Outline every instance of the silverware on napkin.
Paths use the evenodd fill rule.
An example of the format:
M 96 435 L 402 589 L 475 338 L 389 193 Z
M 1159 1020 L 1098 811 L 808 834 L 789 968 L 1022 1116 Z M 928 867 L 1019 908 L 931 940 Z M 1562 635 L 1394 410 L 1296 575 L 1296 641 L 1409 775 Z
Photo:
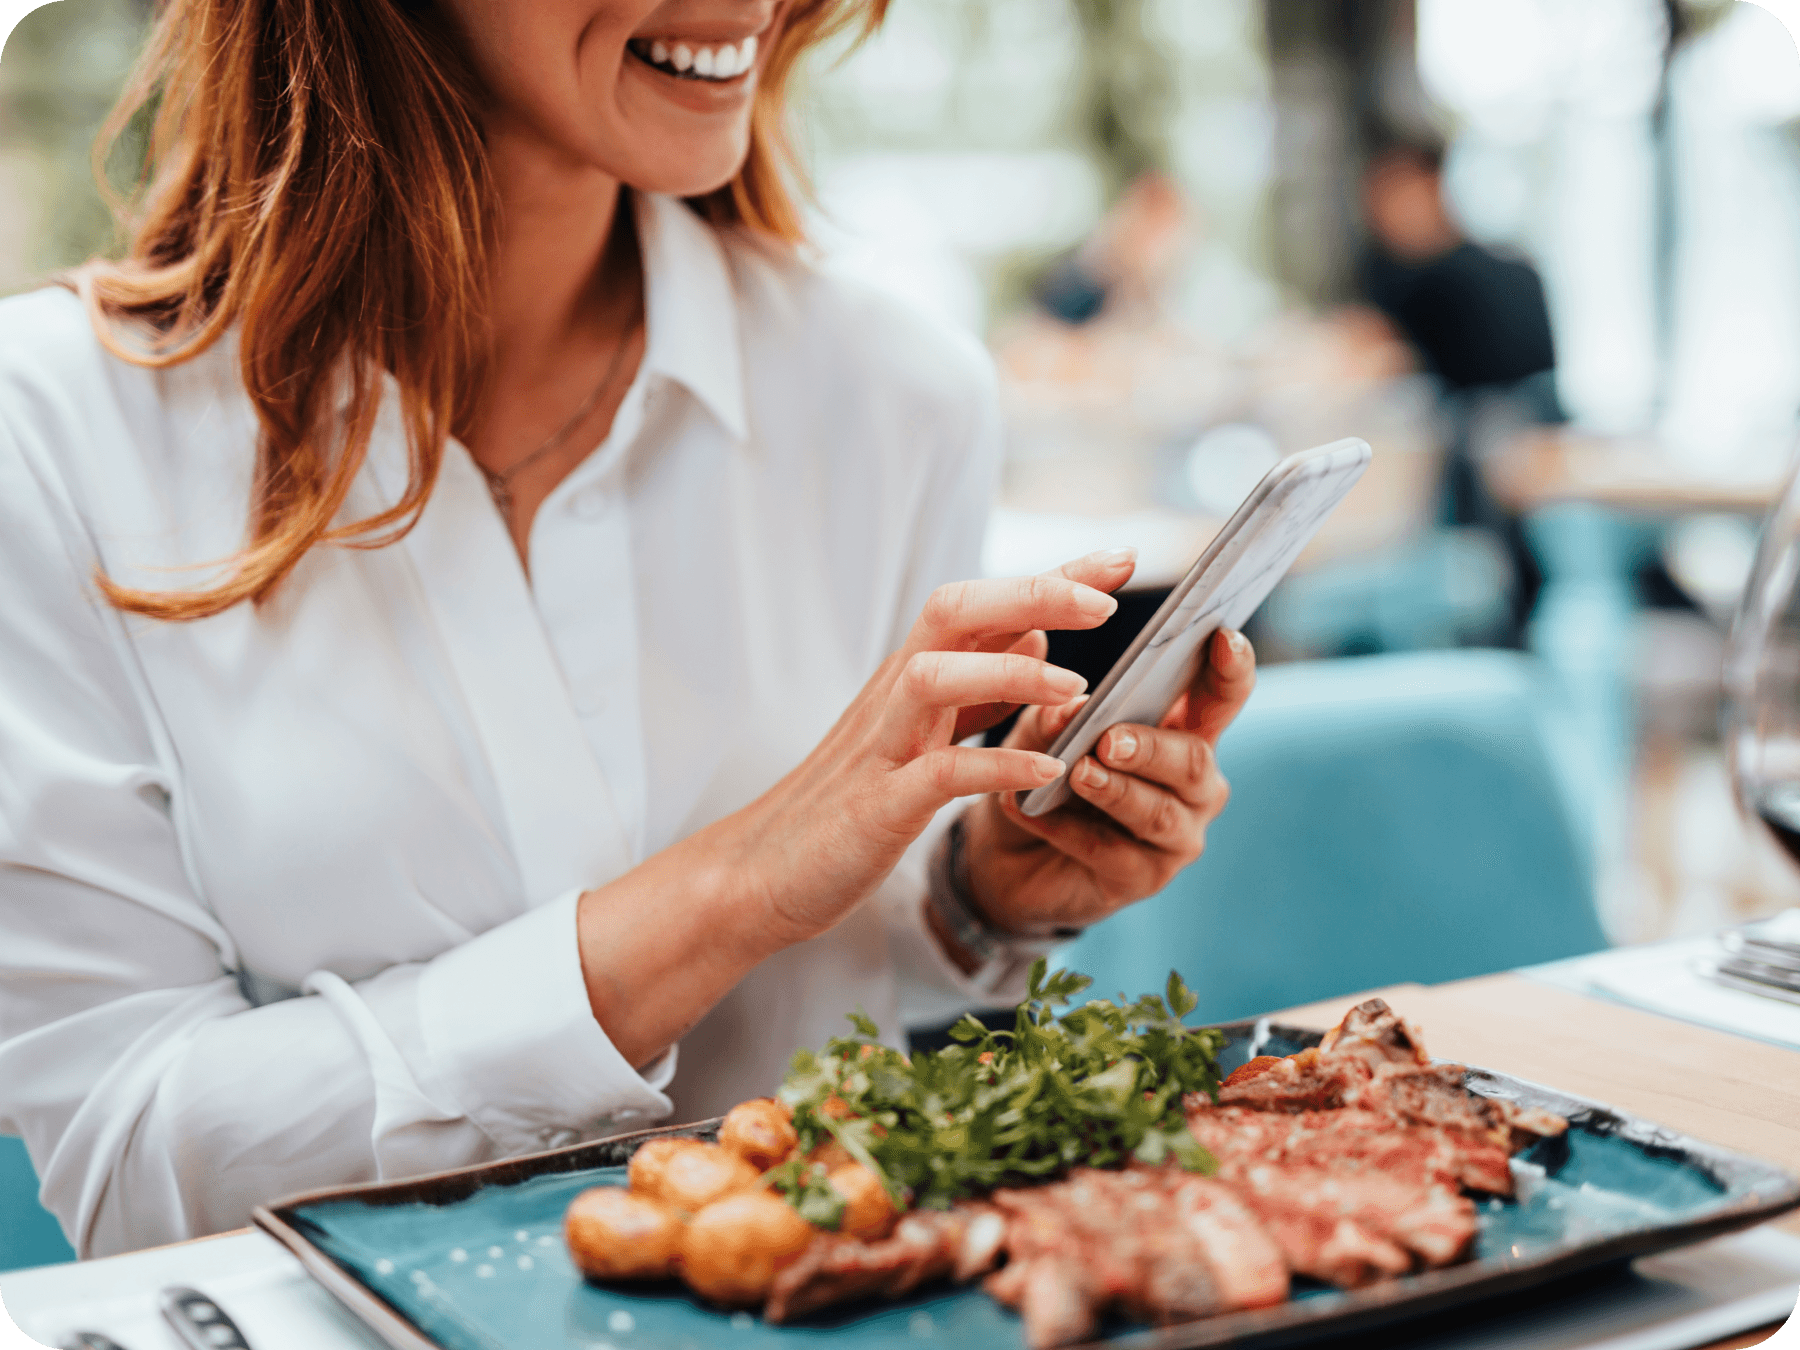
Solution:
M 231 1318 L 209 1297 L 192 1288 L 181 1286 L 169 1286 L 158 1294 L 158 1306 L 164 1317 L 189 1350 L 250 1350 L 248 1342 Z
M 1701 960 L 1696 968 L 1703 976 L 1726 987 L 1800 1005 L 1800 945 L 1777 933 L 1774 922 L 1764 921 L 1726 930 L 1719 939 L 1723 952 L 1718 958 Z

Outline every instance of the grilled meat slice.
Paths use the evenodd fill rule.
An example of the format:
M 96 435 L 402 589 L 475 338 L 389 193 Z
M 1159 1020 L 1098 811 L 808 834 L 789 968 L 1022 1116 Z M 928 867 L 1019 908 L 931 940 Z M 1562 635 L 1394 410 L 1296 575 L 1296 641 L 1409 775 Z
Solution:
M 997 1301 L 1020 1312 L 1027 1345 L 1037 1349 L 1085 1340 L 1098 1324 L 1100 1311 L 1127 1281 L 1131 1258 L 1082 1222 L 1084 1207 L 1070 1202 L 1061 1182 L 1038 1187 L 995 1191 L 991 1199 L 1008 1220 L 1004 1244 L 1009 1263 L 984 1283 L 984 1290 Z
M 1229 1107 L 1199 1109 L 1190 1114 L 1190 1129 L 1221 1164 L 1217 1180 L 1235 1188 L 1270 1230 L 1292 1269 L 1348 1288 L 1403 1272 L 1412 1266 L 1411 1252 L 1428 1266 L 1448 1264 L 1466 1252 L 1478 1228 L 1473 1204 L 1457 1193 L 1457 1186 L 1473 1173 L 1493 1186 L 1511 1185 L 1504 1152 L 1489 1142 L 1475 1142 L 1442 1128 L 1398 1123 L 1390 1114 L 1354 1109 L 1283 1114 Z
M 1347 1130 L 1337 1137 L 1322 1132 L 1295 1143 L 1287 1152 L 1288 1161 L 1299 1167 L 1316 1167 L 1341 1173 L 1358 1172 L 1383 1175 L 1415 1185 L 1461 1186 L 1503 1196 L 1512 1195 L 1513 1181 L 1506 1152 L 1488 1142 L 1433 1127 L 1398 1125 L 1389 1119 L 1364 1112 L 1346 1113 L 1384 1121 L 1380 1130 Z
M 1437 1127 L 1505 1149 L 1510 1135 L 1503 1116 L 1492 1101 L 1468 1092 L 1464 1085 L 1465 1068 L 1457 1064 L 1383 1066 L 1357 1094 L 1356 1105 L 1362 1109 L 1382 1113 L 1402 1122 Z
M 896 1238 L 872 1244 L 843 1234 L 821 1233 L 798 1259 L 777 1273 L 763 1311 L 764 1319 L 773 1324 L 786 1322 L 834 1304 L 880 1295 L 918 1261 L 918 1253 Z
M 1357 1154 L 1366 1168 L 1383 1162 L 1415 1172 L 1419 1166 L 1434 1166 L 1468 1189 L 1506 1196 L 1513 1193 L 1509 1156 L 1537 1140 L 1564 1133 L 1568 1123 L 1550 1113 L 1472 1094 L 1464 1085 L 1466 1070 L 1460 1065 L 1431 1063 L 1418 1031 L 1396 1015 L 1382 999 L 1370 999 L 1352 1009 L 1318 1046 L 1287 1058 L 1258 1057 L 1229 1076 L 1218 1091 L 1217 1107 L 1311 1116 L 1330 1112 L 1329 1131 L 1334 1139 L 1364 1129 L 1352 1116 L 1381 1118 L 1380 1133 L 1400 1127 L 1434 1130 L 1449 1147 L 1409 1137 L 1404 1148 L 1349 1144 L 1333 1146 L 1333 1167 L 1341 1171 L 1349 1154 Z M 1293 1156 L 1294 1139 L 1271 1140 L 1272 1129 L 1204 1115 L 1213 1104 L 1196 1093 L 1185 1101 L 1194 1133 L 1212 1152 L 1256 1153 L 1269 1159 Z
M 1229 1308 L 1263 1308 L 1286 1300 L 1289 1290 L 1288 1271 L 1277 1244 L 1257 1218 L 1229 1186 L 1210 1178 L 1189 1176 L 1175 1186 L 1173 1197 L 1176 1211 L 1201 1248 Z
M 990 1296 L 1021 1313 L 1026 1344 L 1036 1350 L 1087 1340 L 1098 1325 L 1099 1310 L 1105 1300 L 1094 1286 L 1092 1271 L 1072 1254 L 1047 1254 L 1013 1262 L 987 1279 L 983 1287 Z
M 1335 1028 L 1326 1034 L 1319 1048 L 1325 1059 L 1358 1059 L 1373 1071 L 1386 1064 L 1429 1065 L 1431 1061 L 1418 1030 L 1403 1020 L 1381 999 L 1374 998 L 1354 1007 Z
M 1471 1188 L 1502 1195 L 1512 1194 L 1512 1179 L 1505 1151 L 1483 1135 L 1402 1121 L 1389 1112 L 1355 1109 L 1281 1115 L 1238 1108 L 1200 1108 L 1189 1112 L 1190 1131 L 1226 1169 L 1260 1162 L 1320 1168 L 1340 1172 L 1378 1172 L 1421 1184 L 1467 1185 Z
M 764 1318 L 771 1323 L 789 1321 L 834 1304 L 865 1297 L 899 1298 L 928 1281 L 953 1275 L 965 1281 L 992 1268 L 1004 1227 L 999 1215 L 988 1206 L 969 1205 L 946 1211 L 919 1211 L 902 1218 L 891 1237 L 870 1243 L 842 1234 L 820 1234 L 798 1259 L 777 1274 L 764 1309 Z
M 1244 1204 L 1225 1185 L 1172 1168 L 1134 1168 L 1118 1172 L 1077 1169 L 1066 1180 L 1035 1188 L 996 1191 L 993 1203 L 1009 1217 L 1006 1245 L 1011 1263 L 986 1283 L 990 1294 L 1022 1312 L 1032 1346 L 1063 1344 L 1052 1336 L 1087 1335 L 1105 1309 L 1114 1305 L 1139 1320 L 1160 1323 L 1278 1302 L 1286 1297 L 1288 1280 L 1279 1248 Z
M 998 1210 L 987 1204 L 958 1205 L 955 1211 L 968 1219 L 959 1246 L 952 1277 L 957 1284 L 965 1283 L 993 1269 L 1002 1253 L 1006 1230 L 1006 1219 Z
M 1065 1180 L 1035 1187 L 995 1191 L 991 1200 L 1009 1218 L 1005 1247 L 1010 1261 L 1030 1265 L 1043 1262 L 1078 1267 L 1084 1272 L 1079 1285 L 1090 1302 L 1094 1320 L 1104 1307 L 1129 1296 L 1142 1279 L 1145 1238 L 1157 1228 L 1155 1212 L 1163 1206 L 1142 1178 L 1078 1168 Z M 1031 1285 L 1028 1276 L 1019 1275 L 1020 1298 Z M 1012 1282 L 1000 1282 L 991 1289 L 999 1298 Z M 1030 1341 L 1032 1345 L 1061 1343 Z
M 1413 1262 L 1402 1248 L 1361 1228 L 1354 1221 L 1337 1214 L 1300 1188 L 1285 1183 L 1280 1173 L 1258 1170 L 1263 1185 L 1254 1185 L 1247 1176 L 1238 1178 L 1237 1189 L 1246 1205 L 1268 1232 L 1291 1271 L 1344 1288 L 1355 1288 L 1408 1272 Z
M 1349 1173 L 1333 1169 L 1287 1165 L 1276 1168 L 1261 1166 L 1246 1171 L 1241 1180 L 1260 1193 L 1282 1192 L 1329 1217 L 1348 1219 L 1364 1232 L 1417 1255 L 1427 1268 L 1451 1264 L 1463 1255 L 1478 1231 L 1474 1203 L 1445 1184 L 1410 1182 L 1378 1173 Z
M 1527 1108 L 1502 1099 L 1489 1098 L 1500 1110 L 1507 1123 L 1510 1135 L 1509 1146 L 1515 1154 L 1543 1139 L 1563 1137 L 1568 1132 L 1569 1120 L 1543 1108 Z
M 1353 1097 L 1354 1106 L 1384 1114 L 1401 1122 L 1441 1129 L 1459 1141 L 1467 1158 L 1461 1181 L 1472 1189 L 1510 1196 L 1512 1187 L 1507 1158 L 1541 1138 L 1557 1136 L 1567 1131 L 1567 1121 L 1544 1110 L 1520 1108 L 1513 1103 L 1472 1093 L 1464 1086 L 1465 1068 L 1457 1064 L 1436 1064 L 1425 1066 L 1386 1065 Z
M 1552 1113 L 1470 1093 L 1464 1086 L 1465 1069 L 1459 1065 L 1432 1063 L 1418 1030 L 1398 1017 L 1381 999 L 1371 999 L 1353 1009 L 1323 1040 L 1318 1050 L 1326 1063 L 1358 1060 L 1372 1071 L 1368 1082 L 1344 1096 L 1343 1105 L 1387 1112 L 1402 1121 L 1447 1128 L 1476 1140 L 1485 1139 L 1513 1154 L 1541 1138 L 1562 1135 L 1568 1122 Z M 1499 1188 L 1468 1180 L 1470 1186 L 1510 1194 L 1510 1182 Z
M 1221 1106 L 1241 1105 L 1261 1110 L 1297 1112 L 1341 1108 L 1368 1080 L 1372 1071 L 1361 1059 L 1350 1057 L 1335 1059 L 1325 1057 L 1314 1047 L 1295 1056 L 1277 1059 L 1262 1056 L 1233 1073 L 1220 1087 L 1218 1100 Z
M 1348 1173 L 1320 1168 L 1262 1164 L 1242 1170 L 1229 1178 L 1282 1245 L 1284 1255 L 1296 1270 L 1347 1288 L 1408 1271 L 1417 1262 L 1429 1268 L 1452 1264 L 1464 1256 L 1478 1233 L 1474 1204 L 1447 1185 L 1411 1183 L 1377 1173 Z

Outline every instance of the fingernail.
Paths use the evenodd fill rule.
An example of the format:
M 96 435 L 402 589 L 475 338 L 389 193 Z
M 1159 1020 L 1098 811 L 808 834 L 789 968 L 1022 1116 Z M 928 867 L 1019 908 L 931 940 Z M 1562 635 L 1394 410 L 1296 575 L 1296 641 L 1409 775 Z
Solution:
M 1111 596 L 1094 588 L 1082 586 L 1078 588 L 1076 597 L 1078 608 L 1086 615 L 1101 618 L 1108 617 L 1118 609 L 1118 602 Z
M 1226 642 L 1234 655 L 1241 656 L 1248 650 L 1249 643 L 1242 633 L 1236 630 L 1223 630 Z
M 1065 701 L 1085 691 L 1087 687 L 1087 680 L 1077 673 L 1058 667 L 1051 666 L 1046 673 L 1046 682 L 1051 686 L 1052 690 L 1061 694 Z
M 1110 746 L 1107 757 L 1116 761 L 1128 760 L 1136 753 L 1138 746 L 1137 739 L 1133 733 L 1124 729 L 1115 729 L 1110 734 Z
M 1061 776 L 1064 770 L 1063 762 L 1054 757 L 1037 753 L 1034 757 L 1034 765 L 1040 777 L 1045 781 L 1049 781 Z
M 1079 778 L 1083 785 L 1093 788 L 1102 788 L 1107 784 L 1110 774 L 1096 762 L 1091 760 L 1085 760 L 1080 764 Z
M 1093 562 L 1105 566 L 1116 566 L 1135 561 L 1139 551 L 1134 547 L 1123 547 L 1097 551 L 1089 555 L 1085 561 Z

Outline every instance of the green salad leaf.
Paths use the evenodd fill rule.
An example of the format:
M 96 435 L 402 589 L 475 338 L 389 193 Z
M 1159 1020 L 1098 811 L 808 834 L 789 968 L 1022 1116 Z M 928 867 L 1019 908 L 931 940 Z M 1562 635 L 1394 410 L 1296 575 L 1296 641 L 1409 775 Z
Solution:
M 1016 1010 L 1013 1030 L 993 1030 L 967 1016 L 950 1031 L 957 1045 L 908 1057 L 880 1043 L 875 1024 L 859 1012 L 850 1018 L 855 1034 L 830 1040 L 823 1052 L 799 1051 L 778 1095 L 792 1108 L 803 1154 L 830 1139 L 882 1179 L 897 1204 L 937 1208 L 1000 1186 L 1046 1179 L 1075 1166 L 1120 1166 L 1132 1160 L 1210 1172 L 1216 1164 L 1188 1131 L 1180 1099 L 1191 1091 L 1217 1096 L 1223 1033 L 1182 1025 L 1199 1000 L 1172 971 L 1164 995 L 1146 995 L 1131 1003 L 1097 1000 L 1071 1006 L 1092 980 L 1073 971 L 1048 972 L 1041 958 L 1031 970 L 1028 995 Z
M 845 1198 L 828 1183 L 826 1166 L 795 1157 L 765 1172 L 763 1180 L 785 1199 L 804 1218 L 815 1227 L 834 1232 L 840 1228 L 846 1207 Z

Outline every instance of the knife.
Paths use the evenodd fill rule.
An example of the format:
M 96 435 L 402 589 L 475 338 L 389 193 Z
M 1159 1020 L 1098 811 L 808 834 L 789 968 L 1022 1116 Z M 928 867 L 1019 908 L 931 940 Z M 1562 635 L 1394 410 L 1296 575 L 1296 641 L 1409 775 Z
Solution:
M 1800 988 L 1793 984 L 1774 981 L 1757 972 L 1760 968 L 1751 963 L 1727 960 L 1697 962 L 1695 968 L 1699 974 L 1717 984 L 1743 992 L 1800 1006 Z
M 248 1342 L 232 1319 L 209 1297 L 190 1287 L 173 1286 L 162 1289 L 158 1297 L 158 1306 L 164 1317 L 189 1350 L 250 1350 Z

